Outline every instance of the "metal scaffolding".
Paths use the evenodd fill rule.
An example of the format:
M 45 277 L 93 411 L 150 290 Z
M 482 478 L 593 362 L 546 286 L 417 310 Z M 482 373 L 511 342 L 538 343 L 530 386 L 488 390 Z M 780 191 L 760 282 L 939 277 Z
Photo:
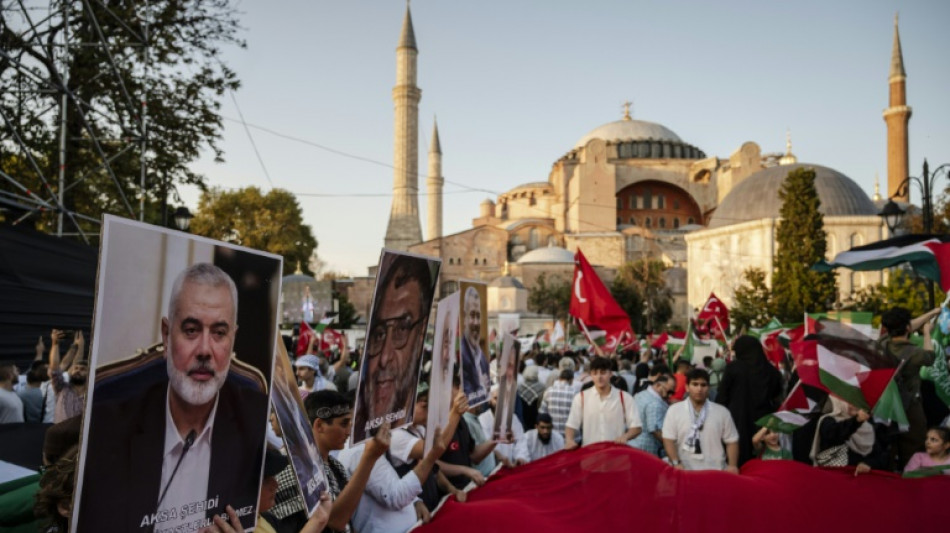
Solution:
M 93 175 L 107 176 L 117 191 L 123 214 L 144 221 L 146 200 L 146 170 L 149 158 L 147 101 L 149 82 L 149 34 L 150 6 L 147 0 L 133 6 L 139 19 L 134 28 L 115 13 L 108 2 L 100 0 L 55 0 L 30 2 L 26 0 L 0 0 L 0 117 L 4 126 L 0 134 L 0 155 L 18 163 L 16 172 L 0 168 L 0 207 L 17 214 L 15 224 L 43 212 L 57 213 L 56 235 L 79 235 L 87 244 L 90 237 L 79 221 L 99 224 L 98 213 L 83 213 L 68 208 L 67 195 Z M 106 66 L 88 80 L 70 79 L 70 70 L 77 52 L 92 46 L 104 55 Z M 101 83 L 103 77 L 109 77 L 121 94 L 112 110 L 104 109 L 104 102 L 84 100 L 80 83 Z M 120 175 L 113 167 L 113 162 L 133 151 L 138 151 L 139 172 L 137 188 L 138 213 L 133 207 L 123 185 L 129 186 L 134 177 Z M 80 143 L 93 162 L 81 176 L 71 170 L 67 155 Z M 119 69 L 120 62 L 126 65 L 134 63 L 133 70 L 140 79 L 137 88 L 129 88 Z M 81 124 L 81 135 L 71 138 L 67 122 L 69 117 Z M 109 16 L 111 30 L 107 36 L 100 21 Z M 72 30 L 80 24 L 89 31 L 78 37 Z M 50 144 L 55 135 L 58 139 L 58 153 L 51 153 Z M 49 161 L 57 160 L 54 171 Z

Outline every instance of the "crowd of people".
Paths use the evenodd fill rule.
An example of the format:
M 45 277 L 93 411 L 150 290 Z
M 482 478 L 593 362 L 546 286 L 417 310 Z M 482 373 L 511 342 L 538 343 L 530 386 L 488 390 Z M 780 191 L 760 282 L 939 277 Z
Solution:
M 919 369 L 934 362 L 929 323 L 932 313 L 913 319 L 905 309 L 893 309 L 883 316 L 880 346 L 904 361 L 897 382 L 909 421 L 907 429 L 875 420 L 872 414 L 829 394 L 803 427 L 784 434 L 756 422 L 776 410 L 797 381 L 795 365 L 777 368 L 767 359 L 759 339 L 742 334 L 716 356 L 698 362 L 651 347 L 607 357 L 586 351 L 533 347 L 520 362 L 512 423 L 506 439 L 492 433 L 499 406 L 496 356 L 490 365 L 492 389 L 487 402 L 472 407 L 461 386 L 464 376 L 454 375 L 451 398 L 429 398 L 428 362 L 422 365 L 410 427 L 391 428 L 388 421 L 364 442 L 348 448 L 358 376 L 357 354 L 315 353 L 312 345 L 294 360 L 301 395 L 324 466 L 328 486 L 315 513 L 308 517 L 276 425 L 269 428 L 263 483 L 258 504 L 258 531 L 405 531 L 419 521 L 427 522 L 445 495 L 465 503 L 468 491 L 483 484 L 498 469 L 515 468 L 558 452 L 605 441 L 634 447 L 681 470 L 719 470 L 739 475 L 742 465 L 751 460 L 795 460 L 818 466 L 853 466 L 855 475 L 873 471 L 950 473 L 950 432 L 945 421 L 927 420 L 921 405 Z M 67 332 L 52 330 L 49 350 L 39 341 L 34 360 L 22 377 L 13 365 L 0 365 L 0 423 L 49 423 L 43 451 L 44 472 L 37 482 L 32 506 L 51 531 L 68 531 L 87 374 L 83 332 L 73 332 L 65 356 L 59 354 Z M 430 405 L 450 400 L 449 423 L 436 431 L 431 448 L 425 447 Z M 216 516 L 210 531 L 243 531 L 240 521 L 229 506 L 229 520 Z M 924 336 L 923 348 L 911 343 L 907 337 L 918 329 Z

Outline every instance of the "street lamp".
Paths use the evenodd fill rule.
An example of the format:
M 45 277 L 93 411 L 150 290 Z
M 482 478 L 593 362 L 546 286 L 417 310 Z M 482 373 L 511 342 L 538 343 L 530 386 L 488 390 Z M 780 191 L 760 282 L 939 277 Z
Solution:
M 173 216 L 176 227 L 181 231 L 187 231 L 189 228 L 191 219 L 195 217 L 190 212 L 186 206 L 179 206 L 175 211 Z
M 885 224 L 889 231 L 889 236 L 894 236 L 903 216 L 906 211 L 890 198 L 878 215 L 883 219 Z
M 941 164 L 931 172 L 926 158 L 923 163 L 922 176 L 918 177 L 908 176 L 897 188 L 895 195 L 905 195 L 909 198 L 909 186 L 911 181 L 916 183 L 921 193 L 922 199 L 922 222 L 924 234 L 930 235 L 933 231 L 933 204 L 932 195 L 937 178 L 942 174 L 950 179 L 950 163 Z M 899 222 L 899 215 L 895 215 L 895 209 L 901 210 L 890 198 L 879 216 L 883 217 L 889 229 L 894 233 L 890 222 L 894 222 L 894 228 Z M 929 308 L 933 308 L 935 304 L 933 292 L 933 281 L 931 280 L 927 283 Z M 888 218 L 889 214 L 898 218 Z M 890 213 L 887 212 L 890 207 Z

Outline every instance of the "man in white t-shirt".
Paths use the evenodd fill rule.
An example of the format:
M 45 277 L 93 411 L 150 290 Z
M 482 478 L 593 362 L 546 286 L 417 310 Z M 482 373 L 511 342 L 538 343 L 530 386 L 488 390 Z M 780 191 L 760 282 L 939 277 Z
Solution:
M 595 357 L 590 364 L 590 376 L 595 386 L 574 395 L 571 407 L 565 427 L 565 449 L 572 449 L 577 447 L 575 436 L 578 431 L 582 431 L 582 446 L 598 442 L 611 441 L 623 444 L 639 435 L 642 429 L 642 425 L 631 395 L 614 387 L 610 383 L 614 363 L 605 357 Z
M 686 374 L 687 386 L 687 399 L 672 405 L 667 411 L 662 428 L 663 445 L 671 464 L 677 468 L 688 470 L 723 470 L 738 474 L 739 435 L 729 412 L 725 407 L 708 400 L 709 386 L 709 373 L 703 369 L 692 369 Z

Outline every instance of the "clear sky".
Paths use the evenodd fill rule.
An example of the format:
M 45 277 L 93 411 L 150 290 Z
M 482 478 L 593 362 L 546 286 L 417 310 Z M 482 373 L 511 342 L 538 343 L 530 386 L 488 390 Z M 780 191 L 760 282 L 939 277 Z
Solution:
M 887 105 L 894 13 L 899 11 L 909 105 L 914 109 L 910 124 L 910 172 L 919 176 L 924 156 L 934 165 L 950 161 L 950 2 L 942 0 L 659 1 L 482 0 L 475 2 L 415 0 L 411 5 L 418 50 L 418 84 L 422 91 L 420 107 L 420 189 L 423 193 L 433 118 L 438 117 L 445 185 L 443 232 L 449 234 L 469 228 L 481 201 L 526 182 L 547 180 L 551 165 L 591 129 L 622 117 L 622 101 L 632 100 L 634 118 L 661 123 L 710 156 L 726 158 L 745 141 L 757 142 L 764 152 L 784 152 L 786 129 L 791 131 L 793 150 L 800 162 L 821 164 L 845 173 L 870 194 L 877 173 L 886 192 L 886 129 L 881 114 Z M 223 100 L 225 163 L 206 158 L 192 166 L 219 187 L 279 187 L 295 192 L 319 243 L 318 253 L 330 269 L 361 276 L 377 261 L 388 221 L 393 174 L 393 107 L 390 93 L 395 81 L 395 51 L 406 6 L 402 0 L 346 1 L 287 0 L 278 2 L 239 2 L 247 49 L 224 49 L 221 56 L 239 75 L 243 88 Z M 184 200 L 195 210 L 199 193 L 188 190 Z M 420 223 L 425 232 L 425 196 L 420 196 Z

